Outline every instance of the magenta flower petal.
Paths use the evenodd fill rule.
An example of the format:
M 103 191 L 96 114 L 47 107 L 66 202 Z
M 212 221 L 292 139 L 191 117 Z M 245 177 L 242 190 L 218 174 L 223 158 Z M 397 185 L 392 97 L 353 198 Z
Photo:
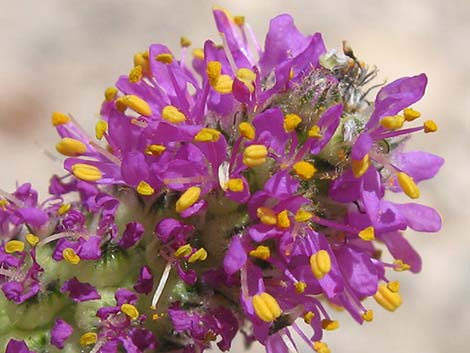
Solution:
M 65 341 L 72 335 L 73 331 L 73 327 L 69 324 L 63 320 L 59 319 L 57 319 L 51 331 L 51 337 L 50 341 L 52 345 L 53 345 L 59 349 L 63 349 Z
M 74 277 L 64 283 L 61 288 L 61 292 L 64 293 L 68 292 L 69 297 L 76 302 L 82 302 L 91 300 L 100 299 L 101 297 L 95 287 L 88 283 L 83 283 L 77 280 L 76 277 Z
M 247 260 L 247 255 L 240 238 L 241 237 L 235 236 L 232 239 L 232 240 L 225 256 L 223 263 L 225 272 L 230 275 L 238 271 L 243 267 Z

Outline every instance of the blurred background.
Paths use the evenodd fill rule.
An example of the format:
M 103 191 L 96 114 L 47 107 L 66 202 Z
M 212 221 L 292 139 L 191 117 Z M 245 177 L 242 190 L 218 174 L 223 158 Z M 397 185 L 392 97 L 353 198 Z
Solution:
M 61 171 L 61 160 L 55 157 L 56 134 L 50 125 L 50 113 L 56 110 L 73 114 L 89 132 L 93 131 L 104 89 L 131 68 L 133 54 L 156 42 L 167 44 L 172 49 L 178 50 L 180 36 L 185 35 L 193 41 L 193 46 L 201 46 L 205 38 L 219 39 L 211 15 L 211 7 L 216 4 L 226 7 L 235 15 L 244 15 L 262 43 L 271 17 L 284 12 L 292 14 L 303 33 L 322 32 L 328 48 L 340 48 L 342 39 L 348 40 L 359 58 L 380 68 L 379 79 L 391 81 L 399 77 L 425 72 L 429 79 L 426 97 L 416 106 L 423 114 L 425 119 L 434 119 L 441 127 L 437 134 L 417 134 L 411 148 L 427 150 L 447 158 L 445 166 L 434 180 L 422 184 L 422 202 L 439 209 L 445 221 L 441 234 L 428 235 L 408 233 L 410 241 L 419 249 L 424 261 L 423 272 L 418 276 L 407 273 L 391 275 L 401 281 L 404 304 L 396 313 L 391 314 L 371 305 L 375 312 L 375 321 L 361 327 L 345 315 L 339 314 L 341 329 L 327 334 L 325 338 L 333 352 L 342 353 L 409 353 L 468 352 L 468 337 L 470 332 L 470 160 L 467 154 L 470 150 L 470 0 L 419 0 L 303 1 L 259 0 L 218 1 L 188 0 L 159 1 L 119 0 L 85 1 L 81 0 L 13 1 L 0 0 L 0 159 L 1 163 L 0 188 L 11 191 L 17 183 L 31 181 L 44 195 L 50 175 Z M 243 347 L 239 340 L 232 352 L 243 352 Z M 301 346 L 300 352 L 309 352 L 307 348 Z M 263 351 L 257 346 L 252 352 Z

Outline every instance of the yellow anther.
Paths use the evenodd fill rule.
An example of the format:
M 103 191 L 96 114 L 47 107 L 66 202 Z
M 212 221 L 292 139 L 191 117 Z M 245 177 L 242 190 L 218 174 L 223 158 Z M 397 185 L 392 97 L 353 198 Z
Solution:
M 5 252 L 10 254 L 12 253 L 19 252 L 23 252 L 25 247 L 25 243 L 21 241 L 17 240 L 9 240 L 5 245 Z
M 222 68 L 222 64 L 218 61 L 209 61 L 207 65 L 206 72 L 211 85 L 214 85 L 221 75 Z
M 366 241 L 371 241 L 375 239 L 375 229 L 371 226 L 368 227 L 362 230 L 358 233 L 358 236 L 362 239 Z
M 296 128 L 302 121 L 302 119 L 296 114 L 287 114 L 284 119 L 284 121 L 283 126 L 286 132 L 291 132 L 296 129 Z
M 408 121 L 412 121 L 420 117 L 421 115 L 421 113 L 411 108 L 405 108 L 403 112 L 405 120 Z
M 184 48 L 191 46 L 192 42 L 187 37 L 183 36 L 181 36 L 180 39 L 180 46 Z
M 71 157 L 80 155 L 86 152 L 87 148 L 85 144 L 82 142 L 73 138 L 65 137 L 60 142 L 56 144 L 56 150 L 60 153 L 66 156 L 71 156 Z
M 204 261 L 206 260 L 208 255 L 206 250 L 203 248 L 201 248 L 199 249 L 189 257 L 188 262 L 189 263 L 193 263 L 197 261 Z
M 145 152 L 147 155 L 158 156 L 162 154 L 166 149 L 165 145 L 153 144 L 148 146 L 147 145 Z
M 200 60 L 204 60 L 204 52 L 202 48 L 195 48 L 192 52 L 192 54 L 194 58 Z
M 428 120 L 424 122 L 424 131 L 425 133 L 429 133 L 436 132 L 438 129 L 438 127 L 436 123 L 432 120 Z
M 95 135 L 98 140 L 101 140 L 108 129 L 108 124 L 106 121 L 102 120 L 101 120 L 97 122 L 95 126 Z
M 402 127 L 405 121 L 405 117 L 401 115 L 395 115 L 393 116 L 387 116 L 381 119 L 380 124 L 385 128 L 391 130 L 396 130 Z
M 71 167 L 72 173 L 74 176 L 81 180 L 88 181 L 96 181 L 101 179 L 102 178 L 102 174 L 100 170 L 96 167 L 88 164 L 76 163 L 78 164 L 75 164 Z
M 192 251 L 192 248 L 190 244 L 185 244 L 181 246 L 174 252 L 174 255 L 176 258 L 185 257 L 190 255 Z
M 402 261 L 404 260 L 398 259 L 397 259 L 393 261 L 394 266 L 394 270 L 398 272 L 401 272 L 409 270 L 411 268 L 410 265 L 407 264 Z
M 258 294 L 253 297 L 252 302 L 256 314 L 263 322 L 271 322 L 278 318 L 282 313 L 282 311 L 278 303 L 275 298 L 266 292 L 261 292 L 263 293 Z
M 114 100 L 118 92 L 118 89 L 114 87 L 109 87 L 105 89 L 104 96 L 106 101 L 110 101 Z
M 388 288 L 386 284 L 381 284 L 378 290 L 374 296 L 374 298 L 380 306 L 381 305 L 384 309 L 393 312 L 401 305 L 402 301 L 400 294 L 397 292 L 393 292 Z
M 87 332 L 80 337 L 79 341 L 80 345 L 85 346 L 94 344 L 97 342 L 98 338 L 97 334 L 93 332 Z
M 311 324 L 312 321 L 315 316 L 315 313 L 310 311 L 306 313 L 303 316 L 304 322 L 307 324 Z
M 321 130 L 319 126 L 317 125 L 313 125 L 308 132 L 308 136 L 312 138 L 321 138 L 324 136 L 321 134 Z
M 279 228 L 286 229 L 290 227 L 291 225 L 290 219 L 289 219 L 287 210 L 284 210 L 277 214 L 277 225 Z
M 307 180 L 311 179 L 314 175 L 316 171 L 316 169 L 313 164 L 306 161 L 300 161 L 296 163 L 295 163 L 293 167 L 294 172 L 303 180 Z
M 335 320 L 333 320 L 323 319 L 321 323 L 323 329 L 328 331 L 332 331 L 338 329 L 339 327 L 339 322 Z
M 239 80 L 243 82 L 248 89 L 249 89 L 250 93 L 254 93 L 254 87 L 253 83 L 256 79 L 256 73 L 255 73 L 251 70 L 247 68 L 242 68 L 237 71 L 236 75 Z
M 143 75 L 143 71 L 142 66 L 138 65 L 137 65 L 130 70 L 128 77 L 129 82 L 133 83 L 137 83 L 138 82 L 142 79 Z
M 229 190 L 233 192 L 240 192 L 244 190 L 244 186 L 243 181 L 241 178 L 233 178 L 228 180 L 226 185 L 228 190 Z
M 322 279 L 325 275 L 329 273 L 331 269 L 331 260 L 329 254 L 326 250 L 321 250 L 311 256 L 310 259 L 310 264 L 311 270 L 314 276 L 318 279 Z
M 0 208 L 4 210 L 6 210 L 6 206 L 9 204 L 8 200 L 4 199 L 0 199 Z
M 193 205 L 197 202 L 199 198 L 201 193 L 201 189 L 200 188 L 196 186 L 192 186 L 185 191 L 176 202 L 176 212 L 180 213 L 184 211 Z
M 153 195 L 155 191 L 153 187 L 146 182 L 144 181 L 142 181 L 137 185 L 136 190 L 139 194 L 145 196 L 149 196 Z
M 63 204 L 62 204 L 57 211 L 57 214 L 61 216 L 67 213 L 71 208 L 71 204 L 67 203 Z
M 398 174 L 397 172 L 397 179 L 400 186 L 404 192 L 407 196 L 413 199 L 419 198 L 420 194 L 419 188 L 418 187 L 414 181 L 412 177 L 411 177 L 407 174 L 403 172 L 399 172 Z
M 71 121 L 70 117 L 62 113 L 58 112 L 54 112 L 51 117 L 51 121 L 53 126 L 56 126 L 65 124 Z
M 351 165 L 353 173 L 356 178 L 358 178 L 365 174 L 365 173 L 368 169 L 370 165 L 370 159 L 369 154 L 367 154 L 360 160 L 354 160 L 353 158 Z
M 166 64 L 171 64 L 173 61 L 173 55 L 170 53 L 160 53 L 162 54 L 158 54 L 155 58 L 156 61 Z
M 245 18 L 244 16 L 240 16 L 238 15 L 239 16 L 234 16 L 233 19 L 235 24 L 241 27 L 242 26 L 245 24 Z
M 277 218 L 276 214 L 272 209 L 265 207 L 259 207 L 257 210 L 257 216 L 261 221 L 263 224 L 272 225 L 276 225 L 277 223 Z
M 323 342 L 319 341 L 315 341 L 312 346 L 314 350 L 318 353 L 331 353 L 331 352 L 327 344 Z
M 363 313 L 362 314 L 361 316 L 364 321 L 371 322 L 373 320 L 374 316 L 374 314 L 372 310 L 368 310 Z
M 265 260 L 269 259 L 271 254 L 270 252 L 270 248 L 266 246 L 260 245 L 256 247 L 257 248 L 249 252 L 249 255 L 256 258 L 260 259 Z
M 64 259 L 67 263 L 75 265 L 79 264 L 81 260 L 80 256 L 76 254 L 76 252 L 71 248 L 65 248 L 62 253 Z
M 267 147 L 263 145 L 252 145 L 247 147 L 244 151 L 243 158 L 243 163 L 249 167 L 252 167 L 257 166 L 262 164 L 266 161 L 266 157 L 268 153 Z
M 152 111 L 149 105 L 146 101 L 139 97 L 135 95 L 127 95 L 122 97 L 118 98 L 117 102 L 118 102 L 124 106 L 142 115 L 147 117 L 152 115 Z
M 293 68 L 291 68 L 289 72 L 289 80 L 293 80 L 291 79 L 294 77 L 295 73 Z
M 132 320 L 136 320 L 139 316 L 140 315 L 138 310 L 135 306 L 131 304 L 125 303 L 126 304 L 122 304 L 120 310 L 125 314 Z
M 305 289 L 306 289 L 307 285 L 305 282 L 299 281 L 294 284 L 295 290 L 297 294 L 301 294 L 304 293 Z
M 142 72 L 144 76 L 150 76 L 151 72 L 150 64 L 148 58 L 148 50 L 144 52 L 136 53 L 133 58 L 134 64 L 135 67 L 139 66 L 142 68 Z
M 25 238 L 29 245 L 33 246 L 33 247 L 37 245 L 39 243 L 40 239 L 40 238 L 35 235 L 31 233 L 27 233 L 29 234 L 26 234 Z
M 185 121 L 186 120 L 186 116 L 174 106 L 170 105 L 169 106 L 165 106 L 162 111 L 162 118 L 172 123 L 173 123 L 177 124 Z
M 296 212 L 295 217 L 295 221 L 298 222 L 304 222 L 310 220 L 313 216 L 314 215 L 310 212 L 306 211 L 302 209 L 300 209 Z
M 202 128 L 196 135 L 194 138 L 195 141 L 200 142 L 215 142 L 219 140 L 221 133 L 221 132 L 215 129 L 209 128 Z
M 400 288 L 400 283 L 397 281 L 392 281 L 387 284 L 388 289 L 392 292 L 396 293 L 399 292 Z
M 247 122 L 241 122 L 238 127 L 240 135 L 249 140 L 251 140 L 255 138 L 255 129 L 253 125 Z
M 160 315 L 156 313 L 155 312 L 152 316 L 152 320 L 156 321 L 157 320 L 161 318 L 161 315 Z
M 217 80 L 212 86 L 218 93 L 223 94 L 228 94 L 232 92 L 233 80 L 230 76 L 224 74 L 220 76 Z

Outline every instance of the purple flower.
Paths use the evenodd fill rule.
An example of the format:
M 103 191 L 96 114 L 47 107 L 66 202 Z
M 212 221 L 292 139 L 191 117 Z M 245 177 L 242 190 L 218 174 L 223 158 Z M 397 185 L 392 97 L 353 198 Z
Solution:
M 50 341 L 52 345 L 56 346 L 59 349 L 63 349 L 65 341 L 72 335 L 73 331 L 73 327 L 69 324 L 61 319 L 57 319 L 51 331 L 51 337 Z
M 6 349 L 5 353 L 36 353 L 34 352 L 29 350 L 25 342 L 13 339 L 10 339 L 6 347 Z

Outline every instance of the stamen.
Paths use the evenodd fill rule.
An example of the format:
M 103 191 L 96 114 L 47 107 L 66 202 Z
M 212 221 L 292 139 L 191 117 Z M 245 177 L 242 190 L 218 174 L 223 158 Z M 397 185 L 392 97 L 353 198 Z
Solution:
M 156 156 L 160 156 L 166 149 L 165 145 L 153 144 L 148 146 L 147 145 L 145 152 L 148 155 Z
M 70 117 L 62 113 L 58 112 L 54 112 L 51 117 L 51 121 L 53 126 L 56 126 L 65 124 L 71 121 Z
M 196 135 L 194 138 L 195 141 L 200 142 L 215 142 L 219 140 L 221 133 L 221 132 L 215 129 L 209 128 L 202 128 Z
M 125 303 L 126 304 L 122 304 L 120 310 L 125 314 L 132 320 L 136 320 L 139 316 L 140 315 L 138 310 L 135 306 L 131 304 Z
M 5 252 L 9 254 L 17 252 L 23 252 L 25 247 L 25 246 L 24 242 L 17 240 L 9 240 L 5 245 Z
M 156 310 L 156 306 L 160 298 L 166 284 L 168 280 L 169 276 L 172 266 L 171 262 L 168 262 L 164 270 L 161 278 L 156 290 L 152 299 L 151 305 L 151 309 Z
M 155 58 L 156 61 L 166 64 L 171 64 L 173 61 L 173 55 L 170 53 L 160 53 L 162 54 L 158 54 Z
M 222 64 L 217 61 L 210 61 L 207 65 L 206 72 L 210 83 L 213 88 L 218 92 L 222 94 L 227 94 L 232 92 L 233 81 L 231 77 L 227 75 L 221 75 L 222 68 Z
M 61 216 L 67 213 L 71 208 L 71 204 L 69 204 L 65 203 L 67 204 L 62 204 L 57 211 L 57 213 L 60 217 Z
M 313 164 L 306 161 L 300 161 L 296 163 L 295 163 L 293 167 L 294 172 L 303 180 L 307 180 L 311 179 L 314 175 L 316 171 L 316 169 Z
M 113 87 L 109 87 L 105 90 L 104 94 L 105 98 L 106 101 L 110 101 L 114 100 L 118 92 L 117 88 Z
M 139 82 L 142 79 L 143 75 L 143 70 L 142 66 L 138 65 L 135 66 L 135 67 L 130 70 L 128 77 L 129 82 L 131 83 L 135 83 Z
M 78 164 L 74 164 L 71 168 L 72 174 L 79 179 L 85 181 L 96 181 L 101 179 L 102 178 L 102 174 L 100 170 L 96 167 L 88 164 L 76 163 Z
M 125 95 L 127 96 L 120 97 L 116 102 L 121 104 L 125 107 L 129 108 L 137 113 L 148 117 L 152 115 L 152 111 L 148 103 L 141 98 L 135 95 Z
M 85 346 L 94 344 L 97 342 L 97 338 L 98 338 L 97 334 L 93 332 L 87 332 L 80 337 L 79 341 L 80 345 Z
M 271 255 L 269 247 L 261 245 L 260 244 L 257 248 L 249 252 L 249 255 L 256 258 L 260 259 L 265 260 L 269 259 Z
M 190 207 L 197 202 L 199 198 L 201 193 L 201 189 L 196 186 L 195 186 L 188 188 L 180 197 L 176 203 L 176 212 L 180 213 L 184 211 Z
M 254 93 L 254 87 L 253 82 L 255 82 L 256 78 L 256 74 L 251 70 L 247 68 L 242 68 L 237 71 L 236 75 L 239 80 L 244 83 L 247 88 L 248 88 L 250 93 Z
M 174 106 L 170 105 L 169 106 L 165 106 L 162 111 L 162 118 L 172 123 L 173 123 L 177 124 L 185 121 L 187 117 Z
M 204 261 L 206 260 L 208 255 L 206 250 L 203 248 L 201 248 L 196 251 L 196 252 L 192 254 L 188 260 L 188 263 L 193 263 L 197 261 Z
M 436 123 L 432 120 L 428 120 L 424 122 L 424 131 L 425 133 L 429 133 L 436 132 L 438 129 L 438 127 Z
M 403 112 L 405 120 L 408 121 L 413 121 L 421 116 L 421 113 L 411 108 L 405 108 Z
M 190 255 L 192 251 L 192 248 L 190 244 L 186 244 L 181 246 L 174 252 L 174 255 L 176 258 L 185 257 Z
M 298 222 L 305 222 L 309 220 L 313 217 L 313 214 L 310 212 L 306 211 L 302 209 L 300 209 L 296 212 L 295 217 L 295 221 Z
M 318 353 L 331 353 L 331 352 L 327 344 L 323 342 L 319 341 L 317 341 L 313 343 L 313 349 Z
M 312 321 L 315 316 L 315 313 L 311 311 L 308 311 L 308 312 L 304 314 L 303 318 L 305 323 L 310 325 Z
M 374 314 L 372 310 L 368 310 L 364 312 L 361 316 L 364 321 L 371 322 L 373 320 Z
M 243 155 L 243 163 L 249 167 L 254 167 L 262 164 L 266 161 L 266 157 L 268 153 L 266 146 L 262 145 L 251 145 L 246 148 L 245 149 Z
M 312 138 L 322 138 L 323 136 L 320 131 L 321 131 L 320 127 L 317 125 L 313 125 L 308 132 L 308 136 Z
M 305 289 L 307 288 L 307 284 L 306 283 L 302 281 L 299 281 L 294 284 L 295 288 L 297 294 L 301 294 L 304 293 Z
M 149 196 L 153 195 L 155 191 L 153 187 L 151 185 L 144 181 L 142 181 L 137 185 L 136 190 L 139 194 L 145 196 Z
M 325 275 L 329 273 L 331 269 L 331 260 L 329 254 L 326 250 L 321 250 L 311 256 L 310 258 L 310 262 L 311 270 L 314 276 L 318 279 L 322 279 Z
M 375 239 L 375 229 L 371 226 L 368 227 L 362 230 L 358 233 L 358 236 L 362 239 L 366 241 L 371 241 Z
M 335 320 L 323 319 L 321 322 L 322 327 L 324 330 L 331 331 L 335 330 L 339 328 L 339 322 Z
M 291 223 L 290 224 L 290 220 L 288 217 L 288 211 L 286 210 L 282 210 L 277 216 L 277 225 L 279 228 L 286 229 L 290 227 Z
M 353 173 L 356 178 L 360 178 L 368 169 L 370 165 L 370 159 L 369 154 L 367 154 L 360 160 L 355 160 L 353 159 L 351 164 Z
M 401 272 L 409 270 L 411 268 L 410 265 L 407 264 L 402 261 L 404 260 L 398 259 L 397 259 L 393 261 L 393 269 L 398 272 Z
M 97 122 L 95 126 L 95 135 L 98 140 L 101 140 L 107 131 L 108 129 L 108 124 L 106 121 L 102 120 L 101 120 Z
M 401 305 L 402 301 L 400 294 L 397 292 L 393 292 L 388 288 L 386 284 L 381 284 L 378 290 L 374 296 L 374 298 L 380 306 L 381 305 L 384 309 L 393 312 Z
M 399 292 L 400 287 L 400 283 L 397 281 L 392 281 L 387 284 L 388 289 L 392 292 L 397 293 L 395 292 Z
M 62 254 L 65 261 L 70 264 L 75 265 L 79 264 L 81 260 L 80 256 L 77 255 L 75 251 L 71 248 L 67 248 L 63 250 Z
M 272 225 L 276 225 L 277 223 L 277 218 L 276 214 L 272 209 L 265 207 L 259 207 L 257 210 L 257 216 L 263 224 Z
M 245 23 L 245 16 L 236 15 L 238 16 L 234 16 L 233 19 L 234 22 L 237 26 L 242 27 Z
M 385 128 L 391 130 L 395 130 L 399 129 L 404 126 L 403 125 L 405 121 L 405 117 L 401 115 L 397 115 L 393 116 L 387 116 L 381 119 L 380 124 Z
M 147 77 L 151 76 L 151 71 L 150 64 L 148 58 L 148 51 L 144 51 L 146 52 L 136 53 L 134 56 L 134 66 L 140 66 L 142 69 L 142 73 Z
M 255 129 L 253 125 L 247 122 L 241 122 L 238 127 L 240 135 L 249 140 L 253 140 L 255 137 Z
M 106 149 L 102 147 L 97 143 L 94 141 L 89 141 L 89 144 L 99 153 L 118 166 L 121 166 L 121 160 L 112 153 Z
M 187 47 L 191 46 L 192 42 L 187 37 L 183 36 L 181 36 L 180 39 L 180 46 L 184 48 L 188 48 Z
M 204 52 L 202 48 L 197 48 L 193 49 L 192 53 L 195 59 L 202 60 L 204 60 Z
M 279 317 L 283 313 L 276 299 L 266 292 L 261 293 L 256 295 L 252 298 L 252 302 L 256 315 L 263 321 L 268 323 L 273 321 Z
M 31 233 L 27 233 L 29 234 L 26 234 L 25 238 L 29 245 L 33 246 L 33 247 L 37 245 L 39 243 L 40 239 L 40 238 L 35 235 Z
M 73 138 L 65 137 L 60 142 L 56 144 L 56 150 L 63 155 L 72 157 L 81 155 L 87 151 L 87 149 L 86 145 L 82 142 Z
M 241 192 L 244 190 L 244 186 L 243 181 L 241 178 L 232 178 L 228 180 L 226 185 L 228 190 L 229 190 L 233 192 Z
M 285 131 L 289 133 L 295 130 L 297 127 L 302 121 L 302 119 L 296 114 L 287 114 L 284 119 L 283 128 L 284 126 Z
M 420 195 L 420 191 L 418 187 L 412 178 L 407 174 L 403 172 L 399 172 L 398 174 L 397 172 L 397 179 L 400 186 L 404 192 L 407 196 L 413 199 L 417 199 Z

